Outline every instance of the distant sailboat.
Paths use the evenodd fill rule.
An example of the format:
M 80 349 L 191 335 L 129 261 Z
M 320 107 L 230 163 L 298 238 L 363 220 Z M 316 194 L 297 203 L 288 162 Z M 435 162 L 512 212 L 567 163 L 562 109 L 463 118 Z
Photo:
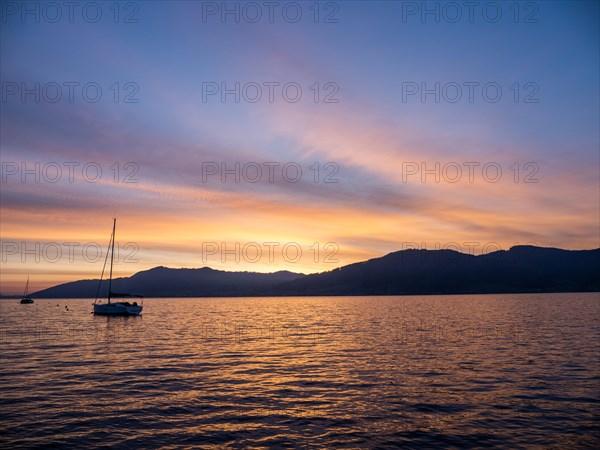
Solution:
M 137 302 L 130 303 L 125 301 L 112 302 L 111 299 L 116 298 L 142 298 L 144 297 L 139 295 L 116 293 L 112 292 L 112 277 L 114 250 L 116 223 L 116 219 L 113 219 L 113 228 L 109 245 L 111 252 L 110 267 L 108 291 L 107 302 L 103 303 L 98 302 L 98 297 L 101 286 L 108 257 L 108 253 L 107 253 L 104 264 L 95 300 L 93 313 L 99 315 L 138 315 L 142 312 L 143 306 L 137 304 Z
M 30 304 L 34 303 L 34 301 L 28 294 L 29 276 L 28 276 L 25 289 L 24 292 L 23 297 L 20 301 L 21 304 Z

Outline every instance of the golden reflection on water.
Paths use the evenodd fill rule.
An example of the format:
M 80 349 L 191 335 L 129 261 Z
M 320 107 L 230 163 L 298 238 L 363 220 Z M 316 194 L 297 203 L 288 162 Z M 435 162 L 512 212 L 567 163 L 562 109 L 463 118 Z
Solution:
M 7 434 L 33 444 L 42 442 L 52 426 L 66 443 L 78 439 L 116 444 L 131 436 L 169 444 L 176 432 L 187 444 L 268 446 L 277 444 L 369 446 L 417 440 L 421 445 L 433 445 L 438 438 L 461 446 L 476 443 L 542 444 L 579 435 L 583 442 L 594 442 L 592 421 L 598 414 L 597 344 L 599 336 L 598 294 L 547 294 L 543 295 L 201 299 L 146 299 L 143 317 L 104 317 L 91 315 L 90 300 L 39 300 L 27 310 L 13 301 L 1 301 L 0 336 L 3 345 L 2 404 Z M 44 416 L 31 430 L 28 418 Z

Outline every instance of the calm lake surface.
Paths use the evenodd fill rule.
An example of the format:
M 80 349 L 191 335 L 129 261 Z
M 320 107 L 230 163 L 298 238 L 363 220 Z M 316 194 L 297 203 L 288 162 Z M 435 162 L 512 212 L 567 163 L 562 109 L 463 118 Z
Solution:
M 512 447 L 592 448 L 600 445 L 600 293 L 574 294 L 384 297 L 239 298 L 199 299 L 145 299 L 143 317 L 93 317 L 91 300 L 36 300 L 33 305 L 20 305 L 17 300 L 0 300 L 1 359 L 0 364 L 0 447 L 20 448 L 50 445 L 61 447 L 151 448 L 338 447 L 351 448 Z

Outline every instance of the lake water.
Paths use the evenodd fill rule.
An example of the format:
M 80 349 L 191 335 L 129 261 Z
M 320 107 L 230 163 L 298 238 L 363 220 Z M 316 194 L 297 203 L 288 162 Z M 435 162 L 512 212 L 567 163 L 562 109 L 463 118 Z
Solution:
M 235 298 L 205 299 L 145 299 L 143 317 L 93 317 L 91 300 L 38 300 L 32 305 L 20 305 L 17 300 L 0 300 L 1 359 L 0 364 L 0 447 L 21 448 L 48 444 L 60 447 L 172 448 L 317 447 L 371 448 L 490 447 L 523 447 L 590 448 L 600 445 L 600 293 L 573 294 L 381 297 Z

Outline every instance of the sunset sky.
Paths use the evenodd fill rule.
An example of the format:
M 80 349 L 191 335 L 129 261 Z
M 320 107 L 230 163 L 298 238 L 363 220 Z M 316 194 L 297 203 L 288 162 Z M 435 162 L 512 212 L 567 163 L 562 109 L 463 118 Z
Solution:
M 2 248 L 1 295 L 20 293 L 29 274 L 33 291 L 56 284 L 100 275 L 114 216 L 120 257 L 114 273 L 122 277 L 156 266 L 209 267 L 226 270 L 320 272 L 410 247 L 449 248 L 475 254 L 524 243 L 572 249 L 600 247 L 599 62 L 598 2 L 523 2 L 513 10 L 510 2 L 499 2 L 500 11 L 474 9 L 472 19 L 464 6 L 459 20 L 445 1 L 425 4 L 440 15 L 422 15 L 422 2 L 296 2 L 283 13 L 280 2 L 270 22 L 268 8 L 263 6 L 261 19 L 253 23 L 257 11 L 240 2 L 120 2 L 119 11 L 110 9 L 113 2 L 101 2 L 101 17 L 94 23 L 97 11 L 74 9 L 71 22 L 66 5 L 59 20 L 51 9 L 23 15 L 22 2 L 3 2 L 1 29 L 1 230 Z M 220 8 L 240 9 L 239 22 L 232 13 L 222 17 Z M 222 87 L 233 91 L 240 85 L 238 103 L 233 92 L 221 97 Z M 222 163 L 232 172 L 221 174 Z M 26 2 L 32 11 L 38 2 Z

